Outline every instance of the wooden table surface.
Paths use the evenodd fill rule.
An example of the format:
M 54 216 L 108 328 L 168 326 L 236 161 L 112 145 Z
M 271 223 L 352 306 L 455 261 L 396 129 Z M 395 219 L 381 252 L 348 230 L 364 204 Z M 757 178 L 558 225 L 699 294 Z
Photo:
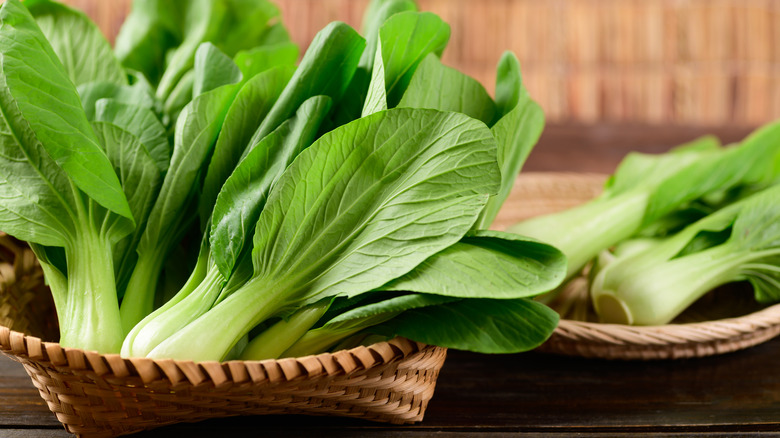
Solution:
M 321 417 L 285 416 L 233 418 L 167 427 L 135 435 L 140 438 L 176 436 L 202 437 L 219 436 L 356 436 L 401 437 L 448 436 L 496 437 L 524 432 L 531 436 L 686 436 L 697 434 L 720 436 L 780 434 L 780 344 L 779 338 L 748 350 L 715 357 L 673 361 L 627 362 L 574 358 L 532 352 L 513 356 L 493 356 L 451 351 L 439 378 L 436 391 L 422 423 L 410 426 L 392 426 L 356 420 Z M 713 133 L 726 142 L 738 141 L 751 130 L 738 128 L 602 126 L 549 126 L 526 166 L 526 171 L 610 172 L 629 149 L 658 152 L 705 133 Z M 69 437 L 43 401 L 20 365 L 0 355 L 0 437 Z

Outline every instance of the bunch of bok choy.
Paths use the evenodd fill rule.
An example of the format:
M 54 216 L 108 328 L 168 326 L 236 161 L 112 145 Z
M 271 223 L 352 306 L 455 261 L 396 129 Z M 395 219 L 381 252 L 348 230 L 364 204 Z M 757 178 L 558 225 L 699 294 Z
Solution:
M 544 116 L 523 87 L 517 58 L 508 52 L 499 63 L 494 100 L 477 81 L 440 62 L 451 28 L 434 14 L 420 12 L 408 0 L 385 0 L 372 3 L 365 19 L 364 36 L 342 22 L 323 27 L 298 63 L 298 50 L 279 21 L 279 10 L 266 0 L 136 0 L 113 50 L 84 14 L 49 0 L 7 0 L 0 8 L 0 229 L 31 244 L 41 264 L 56 303 L 63 346 L 134 356 L 199 360 L 256 359 L 313 353 L 400 335 L 426 343 L 483 352 L 520 352 L 536 347 L 553 332 L 558 315 L 530 297 L 555 289 L 564 278 L 568 261 L 558 249 L 534 239 L 487 230 L 543 128 Z
M 764 303 L 780 300 L 780 287 L 777 226 L 780 212 L 780 123 L 771 123 L 757 130 L 737 145 L 721 146 L 712 137 L 706 137 L 658 155 L 630 153 L 606 183 L 603 193 L 592 201 L 562 212 L 531 219 L 510 227 L 510 231 L 534 237 L 555 245 L 569 257 L 569 278 L 579 275 L 584 267 L 594 260 L 590 268 L 589 295 L 600 321 L 627 324 L 656 325 L 670 322 L 705 293 L 720 285 L 747 280 L 753 285 L 757 301 Z M 562 314 L 570 304 L 565 295 L 560 301 Z

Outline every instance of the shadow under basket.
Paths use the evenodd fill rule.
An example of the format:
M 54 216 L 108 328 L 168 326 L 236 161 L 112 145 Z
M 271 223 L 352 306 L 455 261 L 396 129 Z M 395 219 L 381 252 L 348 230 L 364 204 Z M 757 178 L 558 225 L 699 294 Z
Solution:
M 343 416 L 396 424 L 414 423 L 422 420 L 446 355 L 446 349 L 398 338 L 364 347 L 300 358 L 258 361 L 200 362 L 149 359 L 145 358 L 124 359 L 117 355 L 102 355 L 92 352 L 61 347 L 58 343 L 41 340 L 57 339 L 56 318 L 50 294 L 43 284 L 43 278 L 32 251 L 7 236 L 0 234 L 0 351 L 22 364 L 51 410 L 69 432 L 85 437 L 109 437 L 137 432 L 171 424 L 242 415 L 297 414 Z

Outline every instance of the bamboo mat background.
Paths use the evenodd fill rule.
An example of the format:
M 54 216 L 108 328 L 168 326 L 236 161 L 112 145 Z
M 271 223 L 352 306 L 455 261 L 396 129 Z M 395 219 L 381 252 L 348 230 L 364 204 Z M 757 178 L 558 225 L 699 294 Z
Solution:
M 623 122 L 753 126 L 780 117 L 780 43 L 780 0 L 418 0 L 421 9 L 437 13 L 452 26 L 452 38 L 443 58 L 445 62 L 479 79 L 489 91 L 493 91 L 495 66 L 503 50 L 513 50 L 521 60 L 525 82 L 531 94 L 543 107 L 550 122 Z M 331 20 L 342 20 L 357 28 L 368 0 L 276 0 L 294 40 L 305 48 L 316 32 Z M 111 38 L 117 33 L 132 0 L 65 0 L 91 15 Z

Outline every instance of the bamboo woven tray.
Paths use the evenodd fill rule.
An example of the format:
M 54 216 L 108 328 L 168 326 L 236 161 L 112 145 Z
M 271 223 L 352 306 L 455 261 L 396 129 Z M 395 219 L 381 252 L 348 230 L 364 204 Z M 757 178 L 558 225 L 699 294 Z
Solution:
M 576 356 L 631 360 L 670 359 L 700 357 L 736 351 L 764 342 L 780 334 L 780 304 L 760 308 L 753 302 L 751 291 L 732 289 L 714 291 L 701 302 L 687 311 L 671 324 L 659 326 L 634 326 L 596 323 L 592 316 L 581 321 L 562 319 L 551 338 L 540 347 L 541 351 Z M 606 175 L 588 174 L 528 173 L 521 175 L 515 188 L 497 222 L 499 229 L 525 218 L 561 210 L 581 203 L 597 195 L 606 179 Z M 578 295 L 587 305 L 587 296 L 584 279 L 575 279 L 570 286 L 571 292 Z
M 177 423 L 241 415 L 294 414 L 343 416 L 399 424 L 421 421 L 433 392 L 438 375 L 446 356 L 446 349 L 413 342 L 403 338 L 338 352 L 300 358 L 262 361 L 200 362 L 122 358 L 117 355 L 104 355 L 64 347 L 41 339 L 57 339 L 56 319 L 50 294 L 44 286 L 41 272 L 31 251 L 0 232 L 0 351 L 22 364 L 51 410 L 69 432 L 85 437 L 111 437 Z

